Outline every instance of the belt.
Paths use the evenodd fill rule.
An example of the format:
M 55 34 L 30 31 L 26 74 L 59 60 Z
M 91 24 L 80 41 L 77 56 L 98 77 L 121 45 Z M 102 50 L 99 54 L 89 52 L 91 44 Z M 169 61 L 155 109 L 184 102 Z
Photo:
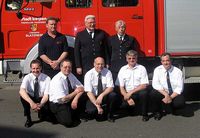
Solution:
M 50 104 L 59 105 L 67 104 L 69 102 L 61 103 L 55 102 L 57 103 L 53 102 L 50 102 Z

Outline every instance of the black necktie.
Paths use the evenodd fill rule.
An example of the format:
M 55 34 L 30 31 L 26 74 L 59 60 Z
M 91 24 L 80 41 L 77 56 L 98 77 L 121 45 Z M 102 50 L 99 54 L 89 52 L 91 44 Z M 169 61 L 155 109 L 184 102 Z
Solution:
M 37 102 L 39 102 L 39 85 L 38 78 L 36 77 L 34 85 L 34 97 Z
M 120 40 L 120 44 L 123 42 L 122 37 L 121 35 L 119 39 Z
M 94 32 L 89 32 L 90 37 L 93 39 L 92 34 Z
M 69 79 L 67 76 L 66 80 L 67 80 L 68 87 L 68 91 L 69 95 L 73 90 Z
M 99 95 L 103 92 L 102 79 L 102 74 L 100 72 L 98 75 L 98 95 Z
M 173 92 L 170 80 L 169 73 L 167 70 L 167 76 L 166 76 L 168 88 L 169 94 L 170 96 Z

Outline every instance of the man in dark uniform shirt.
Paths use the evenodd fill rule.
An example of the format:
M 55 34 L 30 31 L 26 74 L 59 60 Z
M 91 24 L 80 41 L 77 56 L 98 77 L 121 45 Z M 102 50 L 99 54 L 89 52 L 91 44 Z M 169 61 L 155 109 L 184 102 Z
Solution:
M 68 53 L 68 45 L 66 37 L 62 34 L 56 31 L 58 19 L 54 17 L 48 17 L 46 23 L 47 32 L 40 38 L 39 43 L 39 47 L 38 52 L 39 50 L 39 55 L 43 62 L 42 61 L 43 67 L 43 73 L 47 74 L 50 78 L 52 78 L 60 71 L 59 66 L 60 62 L 67 57 Z
M 87 71 L 93 68 L 93 63 L 95 58 L 98 57 L 103 57 L 106 61 L 106 48 L 107 44 L 106 39 L 106 35 L 104 31 L 97 29 L 95 29 L 95 23 L 96 25 L 95 16 L 93 15 L 87 15 L 85 18 L 85 30 L 82 31 L 77 34 L 75 41 L 75 47 L 74 52 L 75 58 L 76 70 L 77 74 L 82 76 L 83 77 Z M 80 78 L 82 79 L 84 78 Z M 84 80 L 80 80 L 82 81 Z
M 108 42 L 108 46 L 110 59 L 109 63 L 111 72 L 112 72 L 114 82 L 116 80 L 117 76 L 117 75 L 119 71 L 122 66 L 127 64 L 126 59 L 126 53 L 130 50 L 135 50 L 136 48 L 136 44 L 134 38 L 126 34 L 125 33 L 126 29 L 126 25 L 124 21 L 122 20 L 117 20 L 115 24 L 115 29 L 117 33 L 118 34 L 112 35 L 114 36 L 109 37 Z

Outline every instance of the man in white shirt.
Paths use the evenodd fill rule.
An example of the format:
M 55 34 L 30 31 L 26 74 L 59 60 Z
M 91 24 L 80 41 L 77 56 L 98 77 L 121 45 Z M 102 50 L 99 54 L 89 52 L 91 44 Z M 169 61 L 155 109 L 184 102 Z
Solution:
M 94 61 L 94 68 L 93 68 L 86 73 L 84 80 L 84 85 L 85 93 L 86 91 L 89 98 L 89 99 L 86 103 L 86 111 L 92 118 L 94 117 L 98 120 L 104 119 L 106 115 L 109 122 L 114 122 L 114 120 L 113 113 L 115 109 L 115 105 L 116 95 L 113 91 L 113 87 L 114 87 L 112 75 L 110 71 L 108 69 L 104 68 L 105 64 L 104 59 L 101 57 L 96 57 Z
M 84 105 L 81 103 L 80 102 L 80 98 L 84 91 L 83 85 L 81 83 L 71 72 L 72 70 L 72 65 L 71 61 L 67 60 L 65 60 L 61 62 L 60 67 L 61 71 L 56 75 L 53 77 L 50 83 L 49 95 L 50 107 L 51 110 L 54 114 L 58 122 L 63 125 L 67 127 L 69 127 L 73 126 L 74 121 L 75 121 L 73 117 L 76 116 L 77 116 L 77 109 L 78 111 L 80 105 Z
M 163 53 L 161 56 L 161 65 L 155 68 L 153 77 L 152 84 L 154 90 L 150 93 L 151 101 L 153 105 L 154 119 L 156 120 L 160 120 L 162 116 L 162 102 L 163 104 L 172 106 L 172 108 L 177 109 L 182 107 L 185 105 L 185 101 L 183 95 L 180 94 L 183 92 L 184 83 L 183 80 L 183 75 L 181 70 L 176 67 L 172 65 L 171 59 L 171 55 L 168 53 Z
M 137 52 L 133 50 L 129 50 L 126 55 L 126 59 L 128 63 L 128 64 L 122 67 L 119 72 L 118 75 L 116 82 L 116 85 L 119 86 L 121 95 L 122 95 L 122 102 L 124 105 L 128 105 L 130 112 L 134 106 L 140 102 L 141 102 L 142 108 L 142 113 L 143 117 L 142 120 L 144 121 L 148 121 L 149 119 L 147 112 L 147 89 L 146 89 L 149 83 L 148 78 L 147 72 L 144 66 L 141 65 L 137 63 L 138 52 L 137 54 Z
M 46 75 L 42 73 L 41 72 L 41 68 L 42 70 L 41 64 L 39 60 L 33 60 L 30 65 L 31 71 L 31 73 L 27 74 L 24 78 L 20 87 L 20 92 L 19 90 L 20 97 L 24 110 L 24 116 L 28 117 L 27 118 L 27 120 L 25 124 L 25 127 L 31 127 L 33 124 L 31 117 L 30 108 L 38 112 L 38 117 L 41 119 L 45 118 L 49 113 L 48 108 L 48 104 L 46 104 L 48 100 L 48 91 L 50 80 L 50 78 Z

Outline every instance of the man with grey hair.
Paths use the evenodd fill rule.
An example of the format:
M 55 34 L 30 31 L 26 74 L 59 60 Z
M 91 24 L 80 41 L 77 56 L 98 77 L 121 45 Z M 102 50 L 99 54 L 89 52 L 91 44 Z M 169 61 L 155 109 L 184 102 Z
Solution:
M 120 70 L 116 81 L 116 85 L 120 87 L 121 99 L 122 104 L 127 106 L 130 112 L 132 112 L 132 108 L 139 103 L 141 103 L 142 113 L 143 118 L 141 119 L 144 121 L 148 121 L 149 119 L 149 117 L 147 113 L 147 102 L 148 95 L 147 91 L 147 87 L 149 83 L 147 72 L 145 67 L 137 63 L 137 59 L 138 55 L 137 51 L 131 50 L 127 52 L 126 57 L 128 64 L 123 66 Z
M 136 41 L 130 36 L 125 33 L 126 31 L 126 24 L 123 20 L 119 20 L 115 22 L 115 26 L 116 34 L 112 36 L 108 39 L 108 45 L 109 53 L 108 55 L 110 56 L 109 61 L 110 69 L 113 75 L 113 79 L 115 82 L 118 72 L 122 66 L 126 64 L 126 60 L 125 56 L 127 52 L 127 51 L 132 50 L 136 50 Z
M 87 15 L 85 18 L 85 28 L 84 30 L 77 33 L 75 41 L 74 55 L 76 67 L 76 73 L 81 76 L 81 80 L 83 81 L 83 77 L 86 72 L 92 68 L 93 68 L 93 62 L 96 57 L 104 57 L 102 58 L 106 59 L 106 45 L 107 47 L 106 35 L 104 31 L 100 30 L 95 28 L 96 23 L 95 16 L 93 15 Z

